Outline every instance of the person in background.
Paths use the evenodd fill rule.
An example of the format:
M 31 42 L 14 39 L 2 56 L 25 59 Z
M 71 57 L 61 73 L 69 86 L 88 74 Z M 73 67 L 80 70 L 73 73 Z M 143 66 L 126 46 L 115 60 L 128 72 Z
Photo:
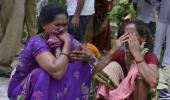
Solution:
M 156 24 L 157 16 L 156 9 L 155 5 L 151 4 L 150 0 L 133 0 L 132 3 L 133 1 L 134 8 L 137 14 L 137 19 L 140 20 L 141 20 L 146 23 L 151 31 L 152 35 L 154 36 L 156 29 Z
M 0 49 L 0 76 L 5 76 L 9 77 L 9 73 L 11 70 L 11 65 L 10 65 L 13 59 L 13 58 L 16 54 L 16 52 L 21 43 L 21 38 L 22 38 L 24 22 L 25 22 L 28 30 L 29 36 L 35 35 L 37 33 L 36 24 L 36 0 L 0 0 Z
M 164 51 L 162 63 L 161 64 L 160 75 L 164 77 L 160 77 L 158 88 L 159 91 L 160 89 L 160 99 L 170 99 L 170 92 L 168 91 L 170 88 L 170 75 L 168 71 L 170 70 L 170 5 L 170 1 L 168 0 L 151 0 L 153 4 L 154 3 L 158 3 L 158 7 L 160 8 L 158 18 L 158 22 L 157 22 L 155 38 L 154 47 L 154 52 L 160 61 L 161 57 L 161 52 L 163 52 Z M 165 51 L 161 49 L 163 48 L 164 41 L 166 42 L 165 49 Z
M 168 8 L 170 3 L 170 1 L 168 0 L 161 0 L 160 5 L 160 10 L 158 18 L 157 28 L 155 36 L 154 52 L 156 54 L 159 59 L 160 59 L 161 49 L 163 48 L 161 48 L 164 41 L 166 38 L 166 48 L 165 53 L 163 59 L 162 66 L 167 67 L 165 66 L 170 65 L 170 50 L 169 52 L 170 46 L 170 33 L 169 35 L 170 31 L 170 9 Z
M 36 14 L 37 18 L 39 16 L 41 11 L 44 6 L 48 4 L 48 0 L 38 0 L 37 3 L 37 9 L 36 7 L 37 11 L 37 16 Z
M 77 40 L 81 42 L 87 42 L 84 37 L 84 36 L 86 32 L 87 26 L 89 22 L 89 19 L 93 17 L 93 15 L 95 12 L 94 6 L 95 0 L 67 0 L 67 11 L 69 16 L 68 29 L 69 33 L 72 33 Z M 92 32 L 92 29 L 88 29 L 91 31 Z M 89 33 L 89 34 L 93 34 L 94 33 Z
M 24 22 L 26 25 L 28 32 L 28 38 L 37 34 L 37 23 L 36 12 L 37 0 L 25 0 L 25 17 Z
M 111 35 L 110 24 L 109 13 L 112 9 L 113 4 L 113 0 L 96 0 L 95 3 L 95 13 L 93 22 L 94 24 L 93 23 L 94 29 L 94 33 L 92 34 L 87 33 L 87 34 L 86 38 L 91 42 L 101 51 L 106 51 L 110 50 L 111 46 Z

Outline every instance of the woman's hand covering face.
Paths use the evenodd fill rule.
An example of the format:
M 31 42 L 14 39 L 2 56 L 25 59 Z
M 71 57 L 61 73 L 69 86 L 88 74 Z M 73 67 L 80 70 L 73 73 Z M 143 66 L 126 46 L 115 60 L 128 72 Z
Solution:
M 136 34 L 134 33 L 129 33 L 129 35 L 127 36 L 129 36 L 128 40 L 128 44 L 129 50 L 135 59 L 136 58 L 139 56 L 141 56 L 141 53 L 144 47 L 145 43 L 143 40 L 142 44 L 140 44 L 138 39 L 137 38 Z

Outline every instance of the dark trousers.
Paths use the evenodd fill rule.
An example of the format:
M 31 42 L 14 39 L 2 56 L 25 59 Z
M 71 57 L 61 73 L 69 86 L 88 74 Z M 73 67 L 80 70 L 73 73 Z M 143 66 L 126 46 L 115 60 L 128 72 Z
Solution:
M 79 27 L 78 28 L 74 28 L 71 22 L 73 17 L 74 16 L 69 16 L 68 27 L 68 32 L 74 36 L 79 42 L 86 42 L 84 37 L 86 30 L 89 18 L 89 16 L 80 16 L 80 20 Z
M 153 37 L 154 37 L 156 30 L 156 23 L 151 21 L 152 22 L 148 23 L 147 24 L 151 32 Z

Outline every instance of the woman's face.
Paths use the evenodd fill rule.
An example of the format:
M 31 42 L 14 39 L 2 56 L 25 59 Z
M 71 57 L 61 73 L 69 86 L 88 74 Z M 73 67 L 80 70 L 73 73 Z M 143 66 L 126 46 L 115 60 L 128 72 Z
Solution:
M 135 33 L 138 40 L 140 44 L 143 42 L 143 39 L 139 34 L 134 24 L 129 24 L 125 26 L 125 28 L 124 32 L 127 33 Z
M 56 15 L 55 19 L 53 19 L 55 20 L 50 23 L 43 23 L 43 25 L 42 25 L 45 32 L 46 33 L 50 34 L 53 30 L 61 28 L 65 28 L 63 29 L 67 30 L 67 16 L 63 14 L 58 14 L 60 15 Z

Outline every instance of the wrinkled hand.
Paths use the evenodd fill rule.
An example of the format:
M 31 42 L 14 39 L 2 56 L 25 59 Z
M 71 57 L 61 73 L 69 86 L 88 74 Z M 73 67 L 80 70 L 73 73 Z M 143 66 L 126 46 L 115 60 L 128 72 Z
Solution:
M 128 41 L 128 37 L 129 37 L 128 33 L 125 33 L 125 34 L 121 36 L 121 37 L 116 40 L 115 41 L 114 45 L 112 49 L 114 50 L 112 51 L 116 51 L 119 50 L 122 45 L 126 42 Z
M 131 53 L 137 62 L 138 61 L 142 61 L 140 60 L 144 58 L 142 56 L 141 53 L 144 46 L 144 41 L 141 46 L 137 38 L 135 33 L 130 33 L 129 36 L 128 43 L 129 49 Z
M 80 21 L 80 17 L 77 16 L 73 16 L 72 21 L 71 22 L 74 28 L 78 28 L 79 26 Z
M 64 34 L 57 36 L 65 43 L 66 43 L 70 44 L 71 42 L 69 33 L 65 32 Z
M 70 56 L 71 60 L 75 61 L 73 60 L 78 61 L 83 61 L 88 62 L 88 61 L 90 57 L 90 53 L 88 53 L 88 52 L 83 50 L 79 51 L 78 50 L 74 50 L 71 54 Z
M 51 23 L 49 24 L 51 25 L 48 25 L 44 26 L 44 30 L 45 30 L 49 33 L 50 33 L 56 29 L 58 29 L 58 27 Z

